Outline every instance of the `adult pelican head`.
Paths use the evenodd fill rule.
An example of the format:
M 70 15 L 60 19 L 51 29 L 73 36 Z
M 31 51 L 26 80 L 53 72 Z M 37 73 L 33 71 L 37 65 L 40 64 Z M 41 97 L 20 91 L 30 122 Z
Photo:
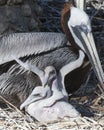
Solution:
M 104 83 L 103 85 L 104 79 L 104 75 L 101 64 L 97 51 L 94 40 L 92 33 L 91 25 L 90 20 L 87 14 L 81 9 L 74 7 L 72 3 L 66 3 L 66 4 L 62 12 L 62 17 L 61 22 L 62 20 L 62 25 L 63 29 L 66 34 L 68 39 L 72 45 L 73 48 L 77 50 L 79 49 L 83 50 L 88 57 L 95 73 L 100 83 L 101 87 L 102 88 L 100 88 L 103 93 L 104 89 Z M 73 35 L 70 35 L 71 34 Z

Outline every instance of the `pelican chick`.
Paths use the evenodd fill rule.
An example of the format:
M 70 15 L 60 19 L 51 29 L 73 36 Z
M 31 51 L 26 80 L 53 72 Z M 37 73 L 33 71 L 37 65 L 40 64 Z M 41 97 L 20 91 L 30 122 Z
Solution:
M 32 117 L 41 122 L 48 122 L 55 121 L 61 119 L 63 119 L 67 117 L 69 119 L 74 119 L 80 117 L 80 113 L 70 104 L 66 101 L 62 99 L 57 98 L 59 99 L 57 101 L 55 98 L 57 93 L 58 95 L 59 90 L 58 92 L 56 89 L 58 86 L 56 78 L 53 82 L 52 86 L 53 92 L 51 91 L 52 92 L 52 96 L 48 97 L 50 98 L 45 98 L 38 100 L 37 101 L 32 103 L 25 107 L 25 111 Z M 50 104 L 51 103 L 49 102 L 54 101 L 53 104 Z M 31 98 L 32 95 L 31 95 L 27 98 Z M 49 104 L 52 106 L 48 106 Z M 25 103 L 27 102 L 26 100 Z

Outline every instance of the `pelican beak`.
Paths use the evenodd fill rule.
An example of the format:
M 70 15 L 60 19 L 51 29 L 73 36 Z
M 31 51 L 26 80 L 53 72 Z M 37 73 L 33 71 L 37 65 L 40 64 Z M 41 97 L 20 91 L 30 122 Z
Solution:
M 102 87 L 99 87 L 102 93 L 103 91 L 104 93 L 104 74 L 101 64 L 97 51 L 94 40 L 91 30 L 91 28 L 86 26 L 85 26 L 83 30 L 81 27 L 82 26 L 76 26 L 74 27 L 70 26 L 70 23 L 69 25 L 70 31 L 71 31 L 75 41 L 80 48 L 86 53 L 89 59 L 95 73 L 100 83 L 100 86 Z
M 48 84 L 49 77 L 50 76 L 46 75 L 41 79 L 42 83 L 43 88 L 44 87 Z
M 82 44 L 83 42 L 83 46 L 87 55 L 88 55 L 88 57 L 92 65 L 94 71 L 100 83 L 101 87 L 102 88 L 100 88 L 103 93 L 104 91 L 104 75 L 100 60 L 98 55 L 94 40 L 93 36 L 91 32 L 86 33 L 82 31 L 81 30 L 81 35 L 83 39 Z
M 35 95 L 30 95 L 20 106 L 20 110 L 21 110 L 32 103 L 42 99 L 44 97 L 39 96 L 39 94 Z

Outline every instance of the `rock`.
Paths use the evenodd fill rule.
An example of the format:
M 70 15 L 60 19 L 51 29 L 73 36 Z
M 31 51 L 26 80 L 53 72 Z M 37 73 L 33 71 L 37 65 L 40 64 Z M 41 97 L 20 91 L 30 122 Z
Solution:
M 8 0 L 0 0 L 0 5 L 5 5 L 7 1 Z
M 0 0 L 0 34 L 1 34 L 6 31 L 7 32 L 21 32 L 21 31 L 23 32 L 27 31 L 25 32 L 32 31 L 39 31 L 39 27 L 40 23 L 39 17 L 38 13 L 39 15 L 41 11 L 41 9 L 40 5 L 38 10 L 37 0 L 35 3 L 33 0 Z
M 29 5 L 27 4 L 26 4 L 22 6 L 23 15 L 27 17 L 31 16 L 31 9 Z

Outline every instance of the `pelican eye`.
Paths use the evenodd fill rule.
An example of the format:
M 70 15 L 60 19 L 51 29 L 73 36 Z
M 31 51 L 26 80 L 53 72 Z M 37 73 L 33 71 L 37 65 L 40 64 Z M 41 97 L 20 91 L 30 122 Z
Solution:
M 83 23 L 80 25 L 80 30 L 87 34 L 89 32 L 88 29 L 87 25 Z
M 81 26 L 84 30 L 88 27 L 83 23 L 82 22 Z

